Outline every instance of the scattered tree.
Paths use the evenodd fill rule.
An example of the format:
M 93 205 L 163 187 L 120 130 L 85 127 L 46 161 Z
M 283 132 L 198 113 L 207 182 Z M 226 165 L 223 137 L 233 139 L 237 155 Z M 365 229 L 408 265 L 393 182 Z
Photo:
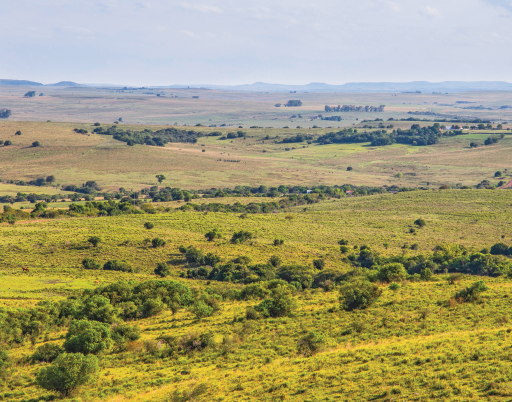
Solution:
M 157 179 L 159 184 L 161 184 L 165 179 L 166 181 L 166 179 L 165 175 L 161 174 L 159 174 L 155 176 Z
M 145 228 L 149 230 L 153 229 L 154 228 L 154 224 L 150 222 L 145 222 L 144 225 Z
M 93 237 L 89 237 L 87 241 L 94 247 L 97 247 L 100 242 L 102 241 L 100 237 L 96 236 L 91 236 Z
M 85 356 L 80 353 L 62 353 L 50 366 L 42 368 L 38 373 L 36 379 L 36 384 L 46 390 L 59 392 L 64 397 L 70 396 L 81 386 L 93 382 L 98 378 L 100 370 L 97 357 L 93 356 Z
M 40 146 L 40 142 L 38 141 L 36 141 L 32 143 L 32 147 L 38 147 Z
M 340 301 L 344 310 L 351 311 L 357 309 L 365 309 L 375 302 L 379 298 L 382 293 L 382 291 L 377 285 L 366 280 L 356 280 L 346 283 L 340 290 Z
M 163 239 L 159 238 L 153 238 L 151 242 L 153 247 L 156 248 L 165 246 L 166 242 Z
M 155 274 L 161 277 L 164 277 L 170 275 L 170 273 L 171 273 L 168 265 L 164 263 L 158 263 L 156 268 L 154 271 Z

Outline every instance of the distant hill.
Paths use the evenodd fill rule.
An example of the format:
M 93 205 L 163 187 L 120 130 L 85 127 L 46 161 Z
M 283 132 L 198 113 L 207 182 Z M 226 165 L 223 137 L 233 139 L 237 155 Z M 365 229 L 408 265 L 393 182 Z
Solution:
M 402 83 L 386 82 L 374 82 L 348 83 L 341 85 L 333 85 L 322 83 L 313 83 L 302 85 L 270 84 L 271 83 L 258 82 L 251 84 L 235 85 L 231 86 L 225 85 L 172 85 L 171 88 L 202 88 L 226 90 L 269 92 L 287 92 L 291 91 L 302 92 L 421 92 L 425 93 L 438 92 L 457 92 L 480 91 L 512 91 L 512 84 L 507 82 L 495 81 L 476 81 L 472 82 L 462 81 L 449 81 L 437 83 L 432 83 L 425 81 L 403 82 Z
M 20 80 L 4 79 L 0 79 L 0 86 L 41 86 L 44 84 L 40 83 L 26 80 Z
M 50 86 L 67 87 L 80 87 L 83 85 L 74 82 L 68 81 L 63 81 L 53 84 L 48 84 L 45 86 Z

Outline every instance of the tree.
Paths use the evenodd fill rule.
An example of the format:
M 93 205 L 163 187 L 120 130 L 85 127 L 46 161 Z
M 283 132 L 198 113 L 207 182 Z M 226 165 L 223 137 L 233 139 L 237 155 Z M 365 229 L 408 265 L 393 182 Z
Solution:
M 164 277 L 170 275 L 170 270 L 167 264 L 163 263 L 158 263 L 157 266 L 154 271 L 155 274 L 161 277 Z
M 475 148 L 478 147 L 478 143 L 474 142 L 471 142 L 470 145 L 471 148 Z
M 504 176 L 502 175 L 504 174 L 500 171 L 496 171 L 498 172 L 495 172 L 494 177 L 496 178 Z
M 56 178 L 55 180 L 55 176 L 51 175 L 47 177 L 46 180 L 47 183 L 51 183 L 55 182 Z
M 349 166 L 348 168 L 347 166 L 347 171 L 352 171 L 353 169 L 353 168 Z
M 216 228 L 205 234 L 205 238 L 209 241 L 212 241 L 218 238 L 222 238 L 222 236 L 219 230 L 219 229 Z
M 32 143 L 32 147 L 38 147 L 40 146 L 40 142 L 38 141 L 36 141 Z
M 325 261 L 322 259 L 316 259 L 313 261 L 313 265 L 316 269 L 320 270 L 324 269 L 325 265 Z
M 85 258 L 82 260 L 82 264 L 84 268 L 84 269 L 93 270 L 97 270 L 101 269 L 101 264 L 95 261 L 94 259 L 90 258 Z
M 351 311 L 357 309 L 365 309 L 375 302 L 379 298 L 383 291 L 376 285 L 366 280 L 356 280 L 346 283 L 340 290 L 340 301 L 344 310 Z
M 0 118 L 7 118 L 11 116 L 12 112 L 11 110 L 7 109 L 0 109 Z
M 159 184 L 161 184 L 165 179 L 166 181 L 166 177 L 163 174 L 159 174 L 155 176 L 157 179 Z
M 12 141 L 8 140 L 7 139 L 4 143 L 4 146 L 8 146 L 12 145 Z
M 430 281 L 432 277 L 432 272 L 430 268 L 427 267 L 423 269 L 420 274 L 421 275 L 421 279 L 425 281 Z
M 66 335 L 66 340 L 63 345 L 65 349 L 68 353 L 96 354 L 109 349 L 112 345 L 111 333 L 110 332 L 109 325 L 101 323 L 97 321 L 81 320 L 73 320 Z
M 398 263 L 391 263 L 385 265 L 380 268 L 378 275 L 380 280 L 390 283 L 393 282 L 403 281 L 407 277 L 407 272 L 402 264 Z
M 38 373 L 36 379 L 36 384 L 46 390 L 59 392 L 62 396 L 66 397 L 71 395 L 81 386 L 94 381 L 98 378 L 100 368 L 98 362 L 98 358 L 94 356 L 85 356 L 80 353 L 62 353 L 50 366 L 42 368 Z
M 36 92 L 34 91 L 29 91 L 23 96 L 26 97 L 34 97 L 36 96 Z
M 254 308 L 256 311 L 266 318 L 271 317 L 283 317 L 292 315 L 298 304 L 291 294 L 290 288 L 288 286 L 278 285 L 271 292 L 271 297 L 265 300 Z
M 240 230 L 242 231 L 236 232 L 234 233 L 231 239 L 231 243 L 237 244 L 238 243 L 242 243 L 253 238 L 253 234 L 251 232 Z
M 149 230 L 154 228 L 154 224 L 150 222 L 145 222 L 144 225 L 145 228 Z
M 155 248 L 161 247 L 165 246 L 166 242 L 163 239 L 159 238 L 155 238 L 150 242 L 152 242 L 152 246 Z
M 15 135 L 17 136 L 21 136 L 22 134 L 23 133 L 19 130 L 17 131 L 16 131 Z
M 413 223 L 416 225 L 420 228 L 424 227 L 426 225 L 426 221 L 424 219 L 420 218 L 418 219 Z
M 500 242 L 493 245 L 490 250 L 490 254 L 495 255 L 507 255 L 508 253 L 509 248 L 508 247 L 506 244 Z
M 87 241 L 93 245 L 95 247 L 97 247 L 100 242 L 102 241 L 100 237 L 96 236 L 89 237 Z

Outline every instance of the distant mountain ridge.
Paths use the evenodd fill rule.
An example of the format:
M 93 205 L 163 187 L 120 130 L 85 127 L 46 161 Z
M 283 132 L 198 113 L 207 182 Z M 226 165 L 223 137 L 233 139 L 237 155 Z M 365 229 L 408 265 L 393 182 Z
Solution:
M 186 88 L 195 89 L 201 88 L 234 91 L 275 92 L 324 92 L 328 93 L 337 92 L 417 92 L 427 93 L 436 92 L 452 92 L 487 91 L 512 91 L 512 84 L 504 81 L 448 81 L 436 83 L 432 83 L 427 81 L 414 81 L 412 82 L 353 82 L 340 85 L 334 85 L 323 83 L 310 83 L 305 85 L 277 84 L 258 82 L 252 84 L 232 85 L 212 85 L 208 84 L 192 85 L 183 85 L 179 84 L 166 86 L 147 86 L 151 88 L 171 88 L 182 89 Z M 45 86 L 64 87 L 95 87 L 99 86 L 106 87 L 124 87 L 124 85 L 96 84 L 81 84 L 70 81 L 62 81 L 57 83 L 44 85 Z M 0 86 L 44 86 L 41 83 L 25 80 L 0 79 Z
M 0 86 L 43 86 L 43 84 L 41 83 L 25 80 L 20 80 L 4 79 L 0 79 Z
M 37 82 L 26 80 L 0 79 L 0 86 L 48 86 L 71 87 L 80 87 L 84 86 L 84 85 L 69 81 L 63 81 L 53 84 L 44 84 Z
M 417 92 L 456 92 L 479 91 L 505 90 L 512 91 L 512 84 L 504 81 L 449 81 L 436 83 L 432 83 L 425 81 L 403 82 L 402 83 L 388 82 L 372 82 L 349 83 L 341 85 L 333 85 L 322 83 L 313 83 L 302 85 L 273 84 L 261 82 L 257 82 L 253 84 L 233 85 L 234 86 L 222 85 L 174 85 L 168 87 L 172 88 L 203 88 L 225 90 L 250 91 L 281 92 L 297 91 L 298 92 Z

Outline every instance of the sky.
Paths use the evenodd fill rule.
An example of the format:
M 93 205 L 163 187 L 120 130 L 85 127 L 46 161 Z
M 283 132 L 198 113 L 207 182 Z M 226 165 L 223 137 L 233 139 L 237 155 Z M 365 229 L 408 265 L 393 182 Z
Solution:
M 189 1 L 167 0 L 17 0 L 2 2 L 0 13 L 0 36 L 3 40 L 0 55 L 0 78 L 33 80 L 47 84 L 65 80 L 83 83 L 106 83 L 130 85 L 213 84 L 222 85 L 247 84 L 259 81 L 286 84 L 367 82 L 446 81 L 512 81 L 512 0 L 293 0 L 205 0 Z

